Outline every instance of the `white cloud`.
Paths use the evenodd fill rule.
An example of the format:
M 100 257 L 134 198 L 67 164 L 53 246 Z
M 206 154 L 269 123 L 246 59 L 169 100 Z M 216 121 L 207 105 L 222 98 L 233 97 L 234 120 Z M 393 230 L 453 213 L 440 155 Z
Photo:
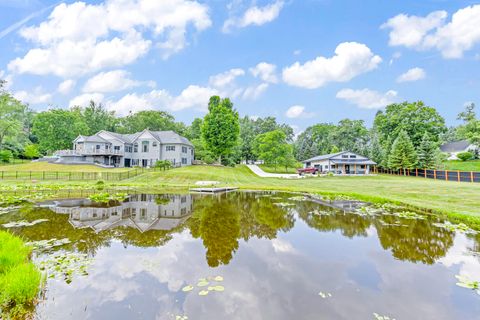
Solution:
M 305 107 L 300 105 L 293 105 L 295 106 L 291 106 L 285 113 L 286 117 L 291 118 L 307 118 L 313 116 L 313 114 L 305 111 Z
M 235 68 L 227 71 L 210 77 L 209 82 L 211 86 L 219 88 L 222 88 L 233 85 L 236 78 L 245 74 L 245 72 L 243 69 Z
M 268 89 L 269 85 L 268 83 L 261 83 L 261 84 L 248 87 L 244 90 L 242 97 L 244 99 L 248 99 L 255 100 Z
M 68 79 L 60 83 L 57 89 L 57 91 L 64 95 L 68 94 L 72 90 L 76 83 L 76 81 L 71 79 Z
M 465 52 L 473 48 L 476 44 L 480 43 L 480 5 L 472 5 L 456 11 L 452 16 L 450 22 L 446 23 L 446 19 L 448 15 L 446 11 L 436 11 L 431 13 L 425 17 L 414 16 L 410 16 L 403 14 L 398 15 L 388 20 L 381 28 L 391 28 L 389 44 L 393 46 L 403 46 L 419 50 L 436 49 L 441 52 L 443 58 L 461 58 Z
M 397 82 L 401 83 L 402 82 L 411 82 L 420 80 L 425 78 L 427 76 L 426 75 L 425 71 L 421 68 L 416 67 L 411 69 L 401 75 L 397 78 Z
M 255 77 L 257 77 L 266 82 L 273 83 L 277 83 L 278 79 L 276 73 L 276 65 L 267 63 L 265 62 L 260 62 L 254 67 L 249 69 L 250 73 Z
M 39 46 L 28 51 L 24 57 L 16 59 L 10 62 L 9 69 L 19 73 L 31 73 L 40 75 L 51 74 L 63 77 L 81 76 L 108 67 L 118 67 L 131 63 L 148 52 L 153 42 L 160 49 L 162 57 L 165 58 L 183 49 L 187 44 L 186 36 L 191 25 L 198 32 L 210 27 L 211 22 L 208 12 L 208 7 L 195 1 L 180 0 L 160 1 L 138 0 L 111 0 L 96 4 L 86 4 L 82 2 L 77 2 L 70 4 L 61 4 L 55 7 L 48 19 L 37 26 L 21 29 L 21 36 Z M 153 36 L 153 41 L 144 39 L 142 33 Z
M 130 79 L 130 73 L 124 70 L 114 70 L 107 72 L 102 72 L 94 76 L 87 81 L 83 88 L 83 92 L 97 92 L 101 93 L 122 91 L 127 89 L 141 85 L 141 82 Z
M 394 102 L 396 98 L 398 93 L 396 91 L 390 90 L 385 93 L 381 93 L 376 91 L 364 88 L 360 90 L 347 89 L 343 89 L 339 91 L 336 95 L 337 98 L 345 100 L 350 103 L 354 104 L 361 108 L 370 109 L 376 109 L 384 107 Z
M 283 68 L 283 80 L 289 85 L 312 89 L 318 88 L 323 86 L 329 82 L 346 82 L 359 75 L 375 69 L 380 64 L 382 60 L 378 55 L 374 55 L 370 49 L 366 45 L 354 42 L 345 42 L 338 45 L 335 51 L 335 56 L 328 58 L 320 56 L 313 60 L 305 62 L 302 66 L 298 61 L 291 66 Z
M 32 91 L 18 91 L 13 94 L 15 98 L 25 103 L 32 104 L 41 104 L 51 102 L 52 96 L 51 94 L 43 92 L 43 90 L 41 87 L 37 87 Z
M 280 12 L 284 5 L 284 1 L 276 1 L 272 3 L 262 7 L 254 6 L 247 9 L 241 17 L 232 17 L 226 20 L 224 23 L 222 30 L 224 33 L 228 33 L 234 28 L 243 28 L 248 26 L 253 25 L 259 26 L 270 22 L 274 20 L 279 16 Z
M 70 100 L 69 105 L 70 108 L 76 106 L 86 106 L 91 102 L 89 101 L 93 101 L 97 103 L 103 103 L 104 101 L 104 95 L 100 93 L 85 93 L 75 97 Z

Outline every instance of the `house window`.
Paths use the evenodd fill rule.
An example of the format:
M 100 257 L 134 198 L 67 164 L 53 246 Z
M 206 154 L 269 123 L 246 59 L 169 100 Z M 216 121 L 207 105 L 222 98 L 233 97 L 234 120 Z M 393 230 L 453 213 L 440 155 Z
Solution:
M 182 164 L 187 164 L 187 158 L 182 158 Z
M 170 146 L 166 146 L 166 151 L 175 151 L 175 146 L 174 146 L 168 145 Z
M 125 151 L 131 153 L 132 151 L 132 146 L 125 146 Z
M 158 143 L 157 145 L 157 142 L 153 142 L 152 145 L 153 147 L 157 147 Z
M 134 145 L 134 152 L 137 153 L 138 151 L 138 145 L 136 142 Z
M 100 145 L 96 145 L 96 149 L 99 150 L 100 149 Z
M 361 165 L 361 169 L 365 169 L 365 165 Z
M 144 153 L 148 152 L 149 146 L 149 142 L 147 141 L 142 141 L 142 150 Z
M 187 153 L 188 149 L 187 151 L 187 147 L 182 146 L 182 153 Z
M 182 197 L 181 198 L 181 203 L 185 203 L 187 200 L 188 199 L 184 196 Z
M 348 158 L 348 155 L 342 155 L 342 158 Z
M 356 155 L 350 155 L 350 158 L 356 158 Z
M 114 146 L 114 150 L 116 151 L 120 151 L 120 146 Z

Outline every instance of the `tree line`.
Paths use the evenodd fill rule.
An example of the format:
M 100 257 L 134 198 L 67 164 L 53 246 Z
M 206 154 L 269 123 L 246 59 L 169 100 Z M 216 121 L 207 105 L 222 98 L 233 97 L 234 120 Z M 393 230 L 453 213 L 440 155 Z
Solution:
M 438 148 L 442 143 L 465 139 L 475 145 L 480 146 L 480 123 L 473 103 L 468 105 L 458 118 L 463 123 L 456 127 L 447 128 L 444 119 L 434 107 L 427 106 L 421 101 L 390 104 L 383 110 L 377 112 L 372 128 L 367 128 L 363 120 L 344 119 L 336 123 L 318 123 L 307 128 L 298 137 L 294 137 L 294 130 L 289 125 L 280 123 L 273 117 L 258 118 L 240 117 L 230 99 L 212 96 L 208 104 L 208 113 L 202 118 L 197 118 L 189 125 L 176 121 L 174 116 L 164 111 L 144 110 L 118 118 L 113 111 L 109 111 L 102 105 L 91 101 L 88 106 L 78 106 L 68 109 L 55 108 L 40 112 L 35 112 L 4 89 L 0 82 L 0 161 L 8 161 L 12 158 L 36 158 L 59 150 L 71 148 L 73 140 L 79 135 L 91 135 L 101 130 L 123 133 L 139 132 L 147 128 L 155 131 L 172 130 L 188 138 L 195 146 L 196 159 L 209 163 L 220 163 L 227 165 L 260 159 L 276 167 L 298 166 L 297 162 L 319 155 L 347 150 L 367 156 L 384 168 L 398 169 L 425 168 L 436 168 L 445 158 Z M 478 153 L 474 152 L 461 156 L 466 159 L 478 158 Z

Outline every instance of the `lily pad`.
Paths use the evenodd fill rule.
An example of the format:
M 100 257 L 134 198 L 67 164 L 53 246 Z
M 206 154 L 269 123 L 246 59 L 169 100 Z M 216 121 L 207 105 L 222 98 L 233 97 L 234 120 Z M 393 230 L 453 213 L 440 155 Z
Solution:
M 207 290 L 203 290 L 199 292 L 198 295 L 200 296 L 204 296 L 208 295 L 209 291 Z
M 213 287 L 213 291 L 222 292 L 225 290 L 223 286 L 219 285 Z
M 205 280 L 203 281 L 199 281 L 197 284 L 198 287 L 204 287 L 209 285 L 209 282 Z
M 377 313 L 373 313 L 374 317 L 375 320 L 396 320 L 393 318 L 388 317 L 390 316 L 380 315 Z
M 50 221 L 47 219 L 40 219 L 30 222 L 23 220 L 14 222 L 6 223 L 8 224 L 3 224 L 3 227 L 8 228 L 22 227 L 31 226 L 35 225 L 40 223 Z
M 328 293 L 323 292 L 319 292 L 318 295 L 322 298 L 324 299 L 332 297 L 332 294 L 327 292 Z
M 220 282 L 224 280 L 225 279 L 221 276 L 216 276 L 214 279 L 215 281 Z
M 193 290 L 194 288 L 193 286 L 189 285 L 188 285 L 182 288 L 183 293 L 184 292 L 189 292 Z

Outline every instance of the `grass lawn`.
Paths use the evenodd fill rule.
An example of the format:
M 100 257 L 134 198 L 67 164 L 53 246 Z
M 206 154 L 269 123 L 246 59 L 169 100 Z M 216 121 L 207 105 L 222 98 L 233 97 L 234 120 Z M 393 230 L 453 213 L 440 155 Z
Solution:
M 133 169 L 130 168 L 104 168 L 98 167 L 94 165 L 74 165 L 54 164 L 46 162 L 29 162 L 21 164 L 16 164 L 0 166 L 0 171 L 49 171 L 72 172 L 123 172 L 128 171 Z
M 459 160 L 450 160 L 452 161 L 447 161 L 443 162 L 443 167 L 447 170 L 451 170 L 470 171 L 475 171 L 480 172 L 480 160 L 463 161 Z
M 274 166 L 265 164 L 260 164 L 262 165 L 258 165 L 262 170 L 268 173 L 286 173 L 290 174 L 293 173 L 297 173 L 296 169 L 301 167 L 301 166 L 300 163 L 298 167 L 286 167 L 288 168 L 278 166 L 276 169 Z
M 328 177 L 315 177 L 298 179 L 261 178 L 255 175 L 245 166 L 239 166 L 235 168 L 225 167 L 190 166 L 161 172 L 147 173 L 124 182 L 132 186 L 143 187 L 147 190 L 161 191 L 164 187 L 189 187 L 199 180 L 210 180 L 219 181 L 224 185 L 236 186 L 244 189 L 297 191 L 324 194 L 341 194 L 368 201 L 391 201 L 450 214 L 451 216 L 460 215 L 473 217 L 480 222 L 480 183 L 465 183 L 441 181 L 419 178 L 387 175 L 352 177 L 342 177 L 338 176 Z

